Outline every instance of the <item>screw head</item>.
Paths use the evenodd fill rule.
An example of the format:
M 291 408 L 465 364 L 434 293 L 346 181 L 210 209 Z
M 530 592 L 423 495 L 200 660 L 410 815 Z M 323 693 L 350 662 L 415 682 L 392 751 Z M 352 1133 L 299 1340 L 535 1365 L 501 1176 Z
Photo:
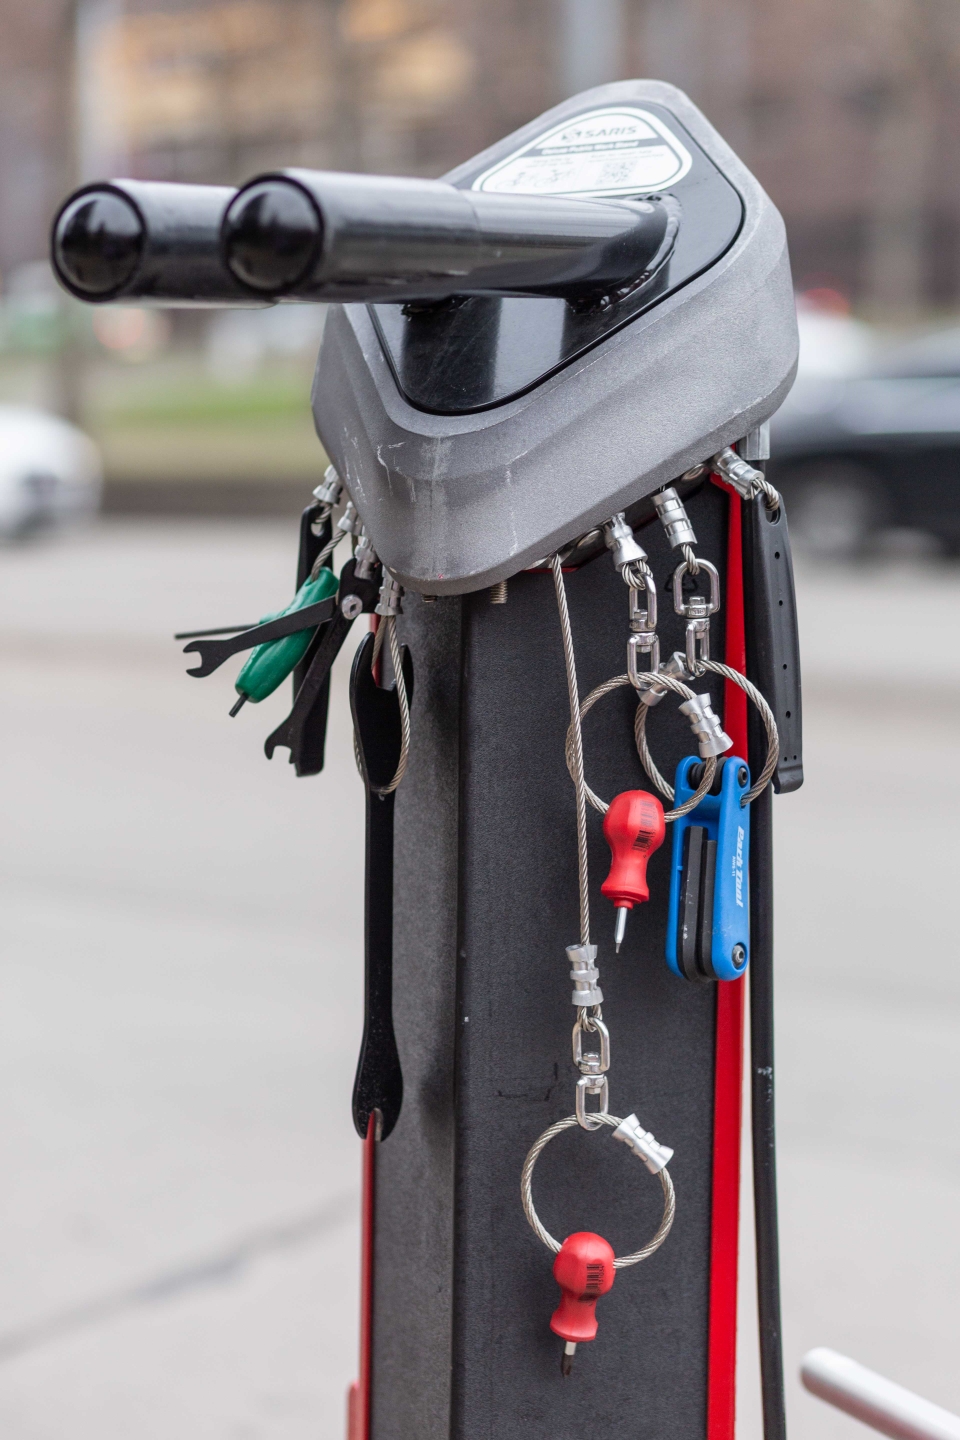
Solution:
M 731 958 L 733 965 L 738 969 L 742 968 L 746 962 L 746 952 L 745 948 L 742 944 L 738 944 L 733 947 Z
M 362 613 L 363 607 L 362 599 L 357 594 L 348 594 L 343 599 L 340 606 L 341 612 L 346 619 L 353 620 Z
M 738 782 L 741 786 L 745 786 L 747 782 L 748 776 L 747 768 L 744 765 L 738 768 Z

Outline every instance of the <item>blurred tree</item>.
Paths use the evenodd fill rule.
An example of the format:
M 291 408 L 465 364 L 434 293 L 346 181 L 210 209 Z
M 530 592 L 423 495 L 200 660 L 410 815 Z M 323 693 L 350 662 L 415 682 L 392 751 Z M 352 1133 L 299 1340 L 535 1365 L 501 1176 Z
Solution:
M 960 300 L 960 4 L 951 0 L 708 0 L 33 0 L 29 6 L 0 6 L 0 271 L 43 254 L 48 217 L 69 179 L 123 167 L 145 177 L 238 181 L 258 170 L 284 163 L 438 174 L 573 91 L 604 80 L 646 74 L 672 81 L 688 91 L 768 187 L 787 219 L 798 282 L 830 284 L 879 312 L 906 314 Z

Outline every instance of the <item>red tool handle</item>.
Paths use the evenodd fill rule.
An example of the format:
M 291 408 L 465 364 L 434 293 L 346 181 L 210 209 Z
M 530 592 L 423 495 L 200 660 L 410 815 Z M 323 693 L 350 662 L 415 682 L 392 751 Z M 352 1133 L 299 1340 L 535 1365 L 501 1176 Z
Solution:
M 613 901 L 616 907 L 630 909 L 637 903 L 646 902 L 649 898 L 646 870 L 649 857 L 663 842 L 665 835 L 664 810 L 659 800 L 649 792 L 637 790 L 620 793 L 612 800 L 604 818 L 603 829 L 612 853 L 611 869 L 601 888 L 602 894 Z
M 562 1298 L 550 1321 L 550 1329 L 566 1341 L 578 1343 L 595 1339 L 598 1327 L 595 1311 L 597 1299 L 611 1289 L 615 1278 L 613 1248 L 601 1237 L 591 1232 L 577 1232 L 566 1238 L 554 1261 L 553 1273 L 562 1291 Z

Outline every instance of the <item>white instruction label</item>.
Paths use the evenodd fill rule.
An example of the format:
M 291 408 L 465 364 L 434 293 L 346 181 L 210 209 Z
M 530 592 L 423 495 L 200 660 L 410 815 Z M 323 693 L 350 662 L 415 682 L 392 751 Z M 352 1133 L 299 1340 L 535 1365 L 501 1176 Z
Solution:
M 660 119 L 647 111 L 626 107 L 611 107 L 588 112 L 553 128 L 482 174 L 473 182 L 472 189 L 498 193 L 607 196 L 653 192 L 678 182 L 689 170 L 693 161 L 689 151 Z

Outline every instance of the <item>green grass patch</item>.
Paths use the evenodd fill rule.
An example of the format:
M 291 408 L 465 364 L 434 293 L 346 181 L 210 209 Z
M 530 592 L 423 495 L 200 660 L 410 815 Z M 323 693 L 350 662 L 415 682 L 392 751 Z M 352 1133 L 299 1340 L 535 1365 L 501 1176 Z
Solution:
M 309 416 L 309 382 L 302 377 L 281 376 L 276 378 L 261 377 L 250 383 L 225 386 L 199 379 L 193 384 L 178 383 L 157 388 L 152 394 L 99 396 L 92 402 L 90 419 L 95 428 L 159 423 L 182 424 L 238 423 L 303 418 Z

